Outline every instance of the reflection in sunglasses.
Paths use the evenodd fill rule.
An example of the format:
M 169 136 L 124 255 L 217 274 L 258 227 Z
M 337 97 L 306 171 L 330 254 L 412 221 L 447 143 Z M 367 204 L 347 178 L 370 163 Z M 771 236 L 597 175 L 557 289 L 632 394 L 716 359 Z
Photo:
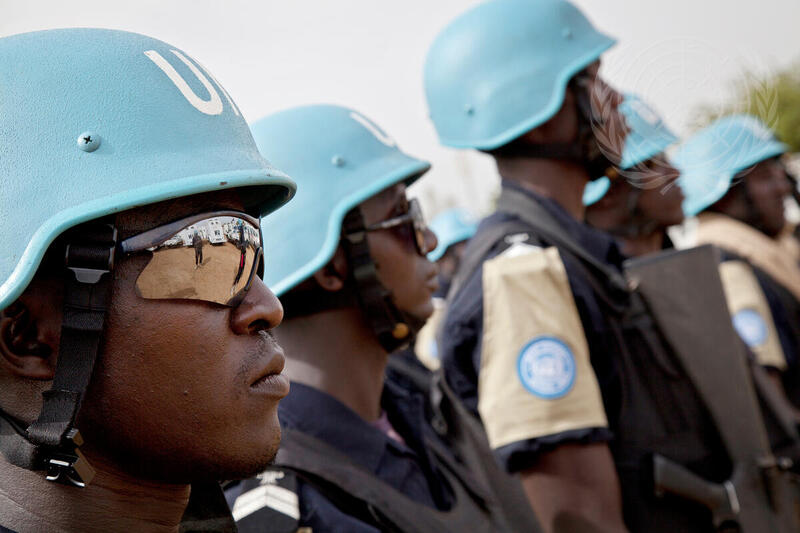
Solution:
M 412 239 L 416 250 L 422 257 L 431 251 L 427 249 L 426 235 L 427 227 L 419 203 L 415 198 L 408 202 L 408 211 L 404 214 L 370 225 L 365 228 L 366 232 L 386 229 L 403 228 L 407 228 L 410 230 Z
M 202 220 L 183 229 L 160 244 L 146 249 L 152 253 L 152 258 L 137 279 L 136 288 L 141 297 L 149 299 L 197 299 L 228 305 L 248 288 L 260 259 L 261 241 L 259 229 L 243 219 L 227 216 L 221 216 Z

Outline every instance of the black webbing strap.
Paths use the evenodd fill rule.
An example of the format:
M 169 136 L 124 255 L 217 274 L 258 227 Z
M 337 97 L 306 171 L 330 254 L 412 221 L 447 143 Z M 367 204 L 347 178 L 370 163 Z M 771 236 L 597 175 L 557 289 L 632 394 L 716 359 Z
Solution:
M 625 293 L 629 292 L 628 285 L 620 272 L 603 263 L 593 256 L 567 233 L 539 203 L 532 199 L 524 193 L 504 187 L 501 192 L 497 205 L 497 210 L 514 215 L 535 229 L 538 235 L 546 241 L 571 253 L 603 279 L 607 279 L 610 285 L 615 289 Z
M 28 470 L 36 470 L 41 468 L 42 461 L 40 457 L 39 448 L 24 437 L 25 431 L 25 425 L 19 421 L 0 411 L 0 451 L 9 463 Z
M 391 301 L 391 294 L 378 279 L 376 267 L 369 250 L 363 218 L 360 209 L 356 208 L 347 213 L 342 223 L 343 235 L 342 240 L 349 264 L 351 274 L 356 284 L 358 298 L 365 316 L 381 345 L 390 353 L 408 343 L 412 335 L 412 326 Z
M 192 483 L 189 501 L 180 524 L 179 533 L 237 533 L 237 528 L 230 511 L 220 484 L 215 482 Z
M 418 502 L 387 483 L 334 447 L 312 436 L 293 429 L 284 428 L 281 443 L 275 462 L 277 468 L 292 471 L 301 479 L 311 485 L 344 512 L 376 526 L 382 531 L 412 533 L 433 532 L 444 533 L 468 531 L 478 533 L 486 533 L 500 531 L 484 501 L 476 496 L 475 488 L 467 486 L 466 478 L 472 478 L 468 471 L 456 463 L 449 452 L 438 447 L 431 446 L 431 441 L 426 440 L 452 492 L 452 505 L 448 511 L 442 511 Z
M 513 220 L 491 226 L 486 230 L 479 232 L 469 240 L 457 270 L 454 276 L 447 294 L 447 302 L 451 302 L 456 295 L 477 270 L 485 260 L 487 255 L 502 238 L 517 233 L 522 233 L 526 230 L 519 221 Z
M 110 294 L 111 278 L 117 234 L 115 228 L 109 225 L 83 226 L 68 236 L 62 324 L 57 365 L 51 389 L 43 393 L 43 406 L 38 418 L 27 429 L 27 437 L 34 444 L 50 450 L 45 466 L 49 471 L 48 479 L 81 485 L 89 481 L 83 477 L 93 474 L 76 448 L 81 444 L 80 436 L 74 428 L 75 418 L 92 374 L 100 346 Z M 77 471 L 76 464 L 83 468 L 83 472 Z

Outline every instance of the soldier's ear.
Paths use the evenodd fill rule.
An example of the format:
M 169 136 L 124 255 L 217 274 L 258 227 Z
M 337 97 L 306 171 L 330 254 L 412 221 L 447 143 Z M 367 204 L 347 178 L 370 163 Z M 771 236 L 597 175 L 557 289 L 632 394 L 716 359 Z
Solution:
M 0 313 L 0 362 L 6 371 L 22 378 L 36 380 L 52 380 L 54 376 L 58 347 L 58 337 L 60 330 L 60 311 L 57 317 L 46 311 L 47 305 L 40 305 L 35 296 L 27 294 Z
M 339 246 L 331 259 L 328 263 L 313 274 L 313 278 L 322 289 L 332 292 L 336 292 L 340 290 L 344 287 L 348 273 L 348 263 L 343 248 Z

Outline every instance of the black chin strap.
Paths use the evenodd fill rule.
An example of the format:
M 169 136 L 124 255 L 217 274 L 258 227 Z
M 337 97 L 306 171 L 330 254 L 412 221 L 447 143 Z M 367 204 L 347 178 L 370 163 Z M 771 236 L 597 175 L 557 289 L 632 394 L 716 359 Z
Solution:
M 659 229 L 658 223 L 644 216 L 638 206 L 638 202 L 643 190 L 632 185 L 626 197 L 625 211 L 628 216 L 626 221 L 605 231 L 615 236 L 626 238 L 634 238 L 652 234 Z
M 0 450 L 12 464 L 32 470 L 47 470 L 47 480 L 83 487 L 92 480 L 95 472 L 78 449 L 83 440 L 74 425 L 76 416 L 89 383 L 99 351 L 110 295 L 111 279 L 117 240 L 117 232 L 113 225 L 83 225 L 67 235 L 65 284 L 64 291 L 63 317 L 56 370 L 51 389 L 43 393 L 43 406 L 38 418 L 24 431 L 16 421 L 6 415 L 0 416 Z
M 757 207 L 748 190 L 745 181 L 746 178 L 740 180 L 730 187 L 727 194 L 735 194 L 740 195 L 746 207 L 746 219 L 741 221 L 765 234 L 768 234 L 763 221 L 763 216 Z
M 594 120 L 591 105 L 590 95 L 587 88 L 576 83 L 570 83 L 570 88 L 575 95 L 578 112 L 578 134 L 576 140 L 572 142 L 539 144 L 535 145 L 513 141 L 490 152 L 497 156 L 511 158 L 526 158 L 559 159 L 573 162 L 585 168 L 592 180 L 601 178 L 614 170 L 614 163 L 608 159 L 599 146 L 595 137 L 592 124 Z
M 390 354 L 410 342 L 415 332 L 421 327 L 420 322 L 400 311 L 392 301 L 391 294 L 378 279 L 375 263 L 370 255 L 362 213 L 358 207 L 348 212 L 342 224 L 343 244 L 350 268 L 351 275 L 355 283 L 359 303 L 363 313 L 382 346 Z

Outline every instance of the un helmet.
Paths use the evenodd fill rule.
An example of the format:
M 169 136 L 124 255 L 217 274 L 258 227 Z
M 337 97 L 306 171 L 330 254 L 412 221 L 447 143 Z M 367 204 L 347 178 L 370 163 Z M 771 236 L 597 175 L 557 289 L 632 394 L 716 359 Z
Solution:
M 12 303 L 30 282 L 50 243 L 65 230 L 87 221 L 141 205 L 214 190 L 245 188 L 249 212 L 264 215 L 290 200 L 296 188 L 291 180 L 260 156 L 247 125 L 236 105 L 216 79 L 188 54 L 162 41 L 129 32 L 98 29 L 60 29 L 21 34 L 0 39 L 0 130 L 4 139 L 0 153 L 0 274 L 0 310 Z
M 674 161 L 681 172 L 679 182 L 685 196 L 683 207 L 687 216 L 696 215 L 722 198 L 731 186 L 734 178 L 738 173 L 764 160 L 787 152 L 790 148 L 776 139 L 772 131 L 760 120 L 753 116 L 741 114 L 720 118 L 685 141 L 676 154 Z
M 442 213 L 436 217 L 431 221 L 430 228 L 437 237 L 438 244 L 436 248 L 427 255 L 428 259 L 435 262 L 441 258 L 452 245 L 465 241 L 471 238 L 477 230 L 477 223 L 466 210 L 458 208 L 453 208 Z
M 294 183 L 260 156 L 247 125 L 226 91 L 201 65 L 180 50 L 158 40 L 129 32 L 95 29 L 66 29 L 27 33 L 0 39 L 0 129 L 4 140 L 0 153 L 0 292 L 0 310 L 8 307 L 28 286 L 52 241 L 77 225 L 83 238 L 90 236 L 83 223 L 135 207 L 204 192 L 238 189 L 250 214 L 265 215 L 288 201 L 295 191 Z M 117 232 L 104 223 L 105 234 L 91 232 L 92 243 L 76 256 L 101 268 L 91 269 L 97 276 L 87 276 L 83 266 L 72 271 L 84 273 L 65 278 L 64 319 L 53 388 L 46 392 L 38 419 L 25 429 L 11 422 L 0 412 L 0 450 L 9 462 L 21 468 L 47 471 L 47 479 L 81 487 L 90 482 L 95 473 L 78 449 L 83 442 L 73 423 L 97 358 L 110 289 Z
M 619 168 L 624 171 L 643 163 L 666 150 L 677 142 L 678 138 L 667 126 L 656 112 L 645 102 L 637 96 L 632 94 L 626 94 L 618 109 L 624 118 L 629 130 L 626 136 L 622 153 L 619 158 L 620 162 Z M 602 199 L 610 188 L 611 182 L 608 177 L 604 176 L 598 179 L 588 183 L 584 191 L 583 200 L 584 205 L 589 206 Z
M 343 220 L 346 213 L 367 199 L 388 187 L 401 182 L 410 184 L 430 168 L 430 164 L 403 153 L 392 138 L 368 118 L 353 109 L 332 105 L 310 105 L 282 111 L 256 121 L 251 127 L 257 144 L 264 155 L 298 179 L 299 189 L 291 204 L 270 216 L 262 225 L 266 250 L 270 250 L 270 259 L 265 266 L 265 280 L 279 297 L 308 278 L 331 259 L 339 244 Z
M 424 66 L 424 86 L 430 115 L 442 144 L 453 147 L 489 150 L 502 146 L 547 121 L 561 108 L 568 83 L 573 76 L 594 62 L 616 41 L 597 31 L 579 9 L 565 0 L 490 0 L 462 14 L 440 32 L 429 49 Z

